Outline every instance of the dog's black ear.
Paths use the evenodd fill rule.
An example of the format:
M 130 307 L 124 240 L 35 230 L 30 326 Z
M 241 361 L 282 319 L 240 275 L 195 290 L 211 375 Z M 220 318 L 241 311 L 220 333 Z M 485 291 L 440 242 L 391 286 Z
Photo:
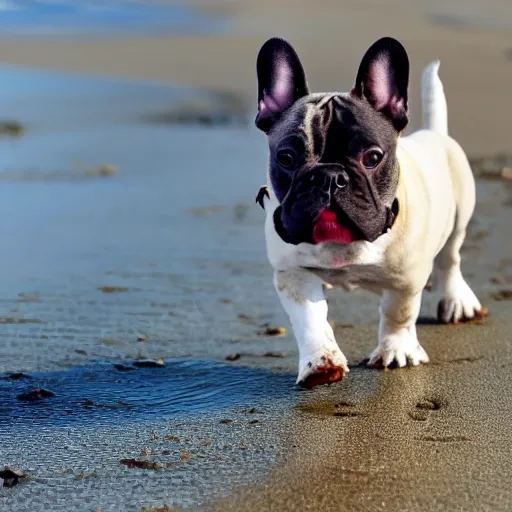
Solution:
M 386 37 L 377 41 L 367 50 L 360 64 L 355 85 L 351 92 L 355 96 L 366 99 L 375 109 L 389 118 L 396 130 L 400 132 L 405 128 L 408 122 L 408 93 L 409 71 L 409 61 L 407 53 L 402 44 L 395 39 Z
M 281 38 L 271 38 L 260 49 L 257 60 L 258 94 L 258 114 L 255 121 L 257 127 L 267 133 L 277 118 L 296 101 L 309 93 L 304 69 L 297 54 L 291 45 Z

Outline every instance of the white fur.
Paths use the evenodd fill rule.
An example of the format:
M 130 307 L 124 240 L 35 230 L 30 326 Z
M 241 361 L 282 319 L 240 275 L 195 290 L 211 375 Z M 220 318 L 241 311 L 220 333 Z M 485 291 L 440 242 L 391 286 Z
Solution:
M 349 371 L 346 359 L 336 343 L 333 331 L 327 319 L 327 304 L 323 292 L 322 280 L 313 274 L 299 269 L 283 271 L 276 271 L 274 281 L 277 292 L 283 306 L 290 318 L 295 335 L 298 343 L 300 360 L 299 364 L 298 381 L 302 381 L 313 370 L 324 365 L 328 362 L 344 368 L 345 373 Z
M 383 294 L 381 305 L 381 315 L 379 329 L 379 344 L 369 357 L 369 365 L 381 363 L 385 368 L 395 361 L 399 367 L 404 367 L 409 363 L 415 366 L 421 363 L 427 363 L 429 359 L 425 351 L 418 342 L 415 323 L 421 306 L 421 292 L 414 294 L 402 293 L 387 289 Z
M 438 74 L 441 61 L 437 60 L 430 63 L 424 70 L 422 74 L 422 111 L 423 127 L 437 132 L 444 135 L 448 135 L 447 104 L 443 86 Z
M 394 362 L 401 366 L 428 362 L 429 358 L 417 339 L 415 324 L 420 310 L 422 291 L 431 273 L 445 303 L 444 321 L 459 321 L 463 316 L 470 318 L 481 309 L 480 303 L 462 277 L 459 252 L 475 203 L 475 188 L 472 172 L 463 150 L 447 133 L 446 99 L 438 76 L 439 60 L 428 65 L 423 74 L 424 129 L 400 139 L 397 154 L 401 170 L 397 194 L 401 209 L 393 228 L 373 242 L 357 241 L 350 244 L 301 244 L 297 246 L 285 243 L 274 230 L 273 215 L 279 204 L 267 176 L 270 198 L 265 200 L 266 219 L 265 230 L 268 258 L 275 271 L 275 285 L 284 308 L 289 316 L 297 340 L 300 358 L 298 382 L 315 373 L 326 357 L 347 370 L 346 360 L 335 341 L 333 332 L 327 321 L 327 306 L 323 289 L 323 283 L 341 286 L 348 290 L 359 286 L 382 295 L 377 349 L 370 354 L 370 364 L 380 364 L 385 367 Z

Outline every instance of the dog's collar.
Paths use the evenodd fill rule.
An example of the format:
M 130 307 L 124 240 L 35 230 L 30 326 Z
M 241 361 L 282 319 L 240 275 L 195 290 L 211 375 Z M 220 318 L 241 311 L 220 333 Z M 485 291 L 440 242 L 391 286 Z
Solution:
M 264 199 L 265 195 L 269 200 L 270 198 L 270 194 L 269 190 L 267 186 L 261 186 L 256 197 L 256 203 L 258 203 L 261 207 L 261 208 L 265 209 L 264 204 Z

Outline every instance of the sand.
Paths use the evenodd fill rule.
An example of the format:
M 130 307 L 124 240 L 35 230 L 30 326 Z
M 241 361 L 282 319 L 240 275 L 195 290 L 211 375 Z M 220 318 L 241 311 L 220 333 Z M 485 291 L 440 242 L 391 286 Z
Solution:
M 328 511 L 379 510 L 425 511 L 444 510 L 510 510 L 512 501 L 510 456 L 511 391 L 511 352 L 505 328 L 463 327 L 443 343 L 439 339 L 441 331 L 420 330 L 424 344 L 434 357 L 431 365 L 420 369 L 376 374 L 356 369 L 351 372 L 349 381 L 325 394 L 325 398 L 306 399 L 305 412 L 290 425 L 287 440 L 290 449 L 283 458 L 285 462 L 273 470 L 263 485 L 244 488 L 223 502 L 209 504 L 204 510 L 324 510 Z M 493 340 L 488 340 L 478 332 L 493 329 Z M 504 324 L 504 317 L 497 315 L 492 322 Z M 503 343 L 496 342 L 494 336 L 502 337 Z
M 4 282 L 3 300 L 10 313 L 43 320 L 42 325 L 10 325 L 3 331 L 2 370 L 54 370 L 91 361 L 175 356 L 218 360 L 235 351 L 243 353 L 232 365 L 278 370 L 279 398 L 249 437 L 242 422 L 232 439 L 263 449 L 267 438 L 272 444 L 265 456 L 250 448 L 248 461 L 236 454 L 220 480 L 210 475 L 219 469 L 201 466 L 210 497 L 228 487 L 229 497 L 206 502 L 205 510 L 510 510 L 512 506 L 512 359 L 510 301 L 494 299 L 496 292 L 512 287 L 510 220 L 510 181 L 477 179 L 478 203 L 464 252 L 463 265 L 468 280 L 492 316 L 475 325 L 439 326 L 432 324 L 437 298 L 426 292 L 418 334 L 432 361 L 425 367 L 381 372 L 357 365 L 376 344 L 377 306 L 375 298 L 363 293 L 329 292 L 330 316 L 337 323 L 336 336 L 353 369 L 346 380 L 331 387 L 305 392 L 294 392 L 291 377 L 296 369 L 296 347 L 291 334 L 279 339 L 258 338 L 253 332 L 261 321 L 286 322 L 270 284 L 270 272 L 262 246 L 262 212 L 252 205 L 252 193 L 264 177 L 265 143 L 256 130 L 231 129 L 205 130 L 114 125 L 119 118 L 109 113 L 110 119 L 95 122 L 84 113 L 85 127 L 58 125 L 4 151 L 16 166 L 36 165 L 42 175 L 28 181 L 14 173 L 2 187 L 24 213 L 5 226 L 4 239 L 12 239 L 9 251 L 3 254 L 5 269 L 16 260 L 16 269 Z M 411 95 L 413 126 L 418 126 L 418 86 L 421 69 L 432 58 L 442 58 L 441 71 L 449 101 L 450 129 L 472 155 L 510 151 L 512 64 L 506 59 L 512 43 L 512 6 L 505 2 L 423 2 L 317 1 L 245 1 L 195 0 L 193 5 L 232 20 L 231 30 L 220 34 L 61 41 L 3 40 L 0 44 L 0 61 L 12 65 L 169 82 L 220 92 L 233 99 L 232 109 L 255 107 L 255 57 L 265 38 L 278 34 L 289 38 L 301 53 L 313 90 L 349 89 L 362 53 L 377 37 L 390 34 L 404 41 L 412 61 Z M 89 165 L 111 160 L 121 171 L 112 181 L 77 184 L 76 177 L 53 172 L 77 154 Z M 92 495 L 89 510 L 116 510 L 114 488 L 124 483 L 110 474 L 111 456 L 101 469 L 109 479 L 92 486 L 108 483 L 110 495 Z M 197 494 L 190 492 L 197 470 L 190 465 L 178 496 L 158 486 L 158 502 L 197 503 Z M 104 441 L 117 454 L 138 450 L 136 426 L 120 436 L 110 430 Z M 146 113 L 144 96 L 151 96 L 151 113 L 165 106 L 166 93 L 142 89 L 133 95 L 133 117 Z M 53 499 L 53 490 L 43 480 L 28 498 L 21 486 L 8 496 L 10 506 L 21 501 L 30 510 L 32 500 Z M 223 170 L 206 174 L 189 202 L 177 183 L 192 185 L 195 169 L 213 162 Z M 168 226 L 186 226 L 186 232 L 206 237 L 202 245 L 192 235 L 183 253 L 177 252 L 179 233 Z M 29 454 L 49 474 L 60 468 L 50 452 Z M 118 297 L 99 296 L 98 285 L 124 285 L 131 291 Z M 40 250 L 37 261 L 30 257 L 20 233 L 34 237 Z M 58 494 L 63 509 L 73 483 L 67 482 Z M 17 292 L 42 292 L 38 301 L 19 299 Z M 150 333 L 150 343 L 136 342 L 135 329 Z M 271 349 L 291 355 L 279 359 L 260 357 Z M 79 471 L 80 450 L 65 461 Z M 17 437 L 9 445 L 11 460 L 17 461 Z M 239 314 L 252 316 L 253 324 L 241 324 Z M 59 245 L 64 236 L 81 243 Z M 64 101 L 54 108 L 61 113 L 70 105 Z M 218 424 L 203 427 L 214 437 Z M 13 203 L 3 202 L 2 211 L 6 216 Z M 247 162 L 247 176 L 240 173 L 240 162 Z M 140 505 L 135 492 L 129 511 Z M 89 433 L 92 444 L 102 438 Z M 181 300 L 193 293 L 191 303 Z

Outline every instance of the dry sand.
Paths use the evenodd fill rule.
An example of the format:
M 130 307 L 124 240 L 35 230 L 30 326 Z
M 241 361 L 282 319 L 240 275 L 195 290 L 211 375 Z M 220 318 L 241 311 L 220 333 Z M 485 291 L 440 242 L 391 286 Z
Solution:
M 512 65 L 509 52 L 512 47 L 512 4 L 504 0 L 434 1 L 392 0 L 388 1 L 354 0 L 347 1 L 325 0 L 310 2 L 303 0 L 263 0 L 256 2 L 249 0 L 194 0 L 186 3 L 232 20 L 231 29 L 225 34 L 205 35 L 125 37 L 108 40 L 71 40 L 67 41 L 13 40 L 0 42 L 0 61 L 9 64 L 161 80 L 231 92 L 241 97 L 250 110 L 255 109 L 255 61 L 258 50 L 267 37 L 278 35 L 288 38 L 297 48 L 304 61 L 312 90 L 347 90 L 352 84 L 360 57 L 371 42 L 384 35 L 391 35 L 401 39 L 409 51 L 412 64 L 411 91 L 412 127 L 417 127 L 420 121 L 418 91 L 421 70 L 429 60 L 441 58 L 441 71 L 449 101 L 451 133 L 458 138 L 471 155 L 510 150 L 510 136 Z

